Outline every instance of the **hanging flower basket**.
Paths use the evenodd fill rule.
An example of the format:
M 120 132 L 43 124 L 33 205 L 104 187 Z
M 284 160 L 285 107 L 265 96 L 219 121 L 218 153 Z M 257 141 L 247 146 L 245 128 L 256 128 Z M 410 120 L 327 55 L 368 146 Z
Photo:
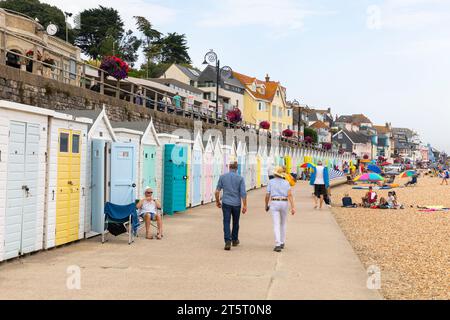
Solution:
M 108 56 L 103 59 L 101 65 L 100 64 L 100 69 L 104 70 L 108 75 L 113 77 L 118 80 L 122 80 L 128 77 L 129 69 L 129 68 L 128 64 L 121 59 L 115 56 Z
M 261 121 L 259 125 L 261 129 L 263 129 L 268 130 L 270 127 L 270 123 L 267 121 Z
M 236 108 L 235 108 L 232 110 L 228 111 L 226 115 L 229 122 L 234 123 L 234 124 L 242 121 L 242 115 L 240 109 Z
M 322 143 L 322 145 L 323 149 L 327 150 L 331 150 L 332 148 L 332 144 L 330 143 Z
M 55 70 L 56 63 L 54 59 L 52 58 L 47 58 L 43 60 L 44 65 L 42 66 L 49 68 L 53 71 Z
M 366 153 L 363 157 L 364 160 L 368 160 L 369 158 L 369 157 Z
M 304 140 L 304 142 L 308 144 L 312 144 L 313 142 L 313 138 L 310 136 L 306 136 Z
M 285 129 L 282 133 L 283 136 L 288 138 L 293 136 L 294 132 L 293 131 L 289 129 Z

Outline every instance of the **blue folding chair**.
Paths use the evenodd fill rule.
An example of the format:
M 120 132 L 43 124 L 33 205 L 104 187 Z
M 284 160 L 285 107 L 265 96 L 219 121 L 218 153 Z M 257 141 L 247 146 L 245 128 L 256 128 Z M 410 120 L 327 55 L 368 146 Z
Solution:
M 115 236 L 117 236 L 123 233 L 128 233 L 128 244 L 134 243 L 134 237 L 137 233 L 137 230 L 139 226 L 139 221 L 138 217 L 135 202 L 128 205 L 117 205 L 107 202 L 105 205 L 104 212 L 105 216 L 104 229 L 102 233 L 102 243 L 106 242 L 106 233 L 116 233 Z

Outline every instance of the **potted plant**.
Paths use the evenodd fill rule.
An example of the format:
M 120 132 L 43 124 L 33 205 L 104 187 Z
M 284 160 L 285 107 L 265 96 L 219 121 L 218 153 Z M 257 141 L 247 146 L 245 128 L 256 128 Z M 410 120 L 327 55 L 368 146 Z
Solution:
M 226 116 L 227 116 L 228 121 L 234 124 L 235 124 L 242 121 L 242 115 L 240 109 L 236 108 L 233 109 L 227 112 Z
M 285 129 L 282 133 L 283 136 L 287 138 L 292 137 L 294 133 L 293 131 L 289 129 Z
M 49 68 L 53 71 L 55 70 L 56 63 L 54 59 L 50 57 L 45 58 L 42 62 L 44 63 L 43 66 Z
M 101 66 L 100 64 L 100 69 L 105 71 L 108 75 L 113 77 L 118 80 L 122 80 L 128 77 L 129 69 L 129 68 L 128 64 L 121 59 L 115 56 L 106 56 L 102 61 Z
M 265 129 L 266 130 L 270 129 L 270 123 L 267 121 L 261 121 L 259 125 L 261 129 Z

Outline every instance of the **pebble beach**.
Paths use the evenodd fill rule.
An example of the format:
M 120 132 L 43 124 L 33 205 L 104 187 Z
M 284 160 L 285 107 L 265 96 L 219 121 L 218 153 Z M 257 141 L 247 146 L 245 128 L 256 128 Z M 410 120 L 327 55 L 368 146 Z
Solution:
M 341 208 L 341 198 L 348 192 L 354 202 L 359 203 L 367 190 L 355 190 L 349 185 L 343 185 L 332 189 L 332 209 L 334 216 L 362 262 L 366 268 L 373 265 L 378 266 L 381 270 L 381 291 L 385 299 L 450 299 L 450 211 L 430 212 L 420 212 L 417 206 L 439 206 L 450 207 L 450 186 L 440 185 L 441 179 L 424 176 L 420 178 L 417 186 L 405 188 L 401 187 L 395 189 L 399 202 L 406 207 L 402 210 L 392 210 L 356 208 Z M 379 197 L 387 197 L 388 190 L 377 191 Z M 395 182 L 402 185 L 409 180 L 397 178 Z

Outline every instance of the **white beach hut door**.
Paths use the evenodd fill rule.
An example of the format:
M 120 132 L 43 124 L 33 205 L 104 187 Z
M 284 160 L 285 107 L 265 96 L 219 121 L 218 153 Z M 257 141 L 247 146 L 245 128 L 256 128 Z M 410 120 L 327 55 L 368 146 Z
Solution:
M 9 149 L 9 156 L 8 165 L 6 217 L 5 226 L 5 259 L 9 259 L 28 252 L 34 251 L 36 238 L 37 191 L 39 158 L 38 154 L 39 146 L 39 133 L 40 126 L 37 124 L 28 124 L 21 122 L 12 122 L 10 124 Z

